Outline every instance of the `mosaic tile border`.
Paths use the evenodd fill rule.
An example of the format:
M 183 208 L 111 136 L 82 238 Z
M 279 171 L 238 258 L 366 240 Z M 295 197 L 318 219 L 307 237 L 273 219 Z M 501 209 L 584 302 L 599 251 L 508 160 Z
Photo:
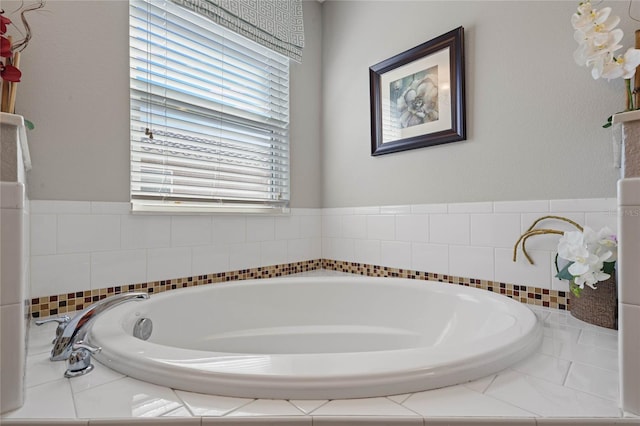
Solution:
M 325 259 L 307 261 L 247 269 L 144 283 L 130 284 L 77 292 L 33 298 L 30 302 L 30 317 L 40 318 L 80 311 L 91 304 L 109 296 L 130 291 L 146 291 L 151 294 L 159 293 L 176 289 L 225 282 L 276 277 L 322 269 L 375 277 L 397 277 L 410 279 L 429 280 L 479 288 L 501 294 L 523 303 L 563 310 L 569 310 L 569 293 L 565 292 L 524 285 L 520 285 L 417 271 L 374 265 Z
M 70 313 L 81 310 L 93 303 L 112 295 L 133 291 L 145 291 L 150 294 L 154 294 L 177 289 L 224 282 L 277 277 L 320 269 L 322 261 L 318 259 L 314 260 L 224 272 L 143 283 L 130 284 L 63 294 L 40 297 L 31 299 L 30 314 L 32 318 L 39 318 Z
M 498 293 L 523 303 L 569 311 L 569 292 L 546 289 L 525 285 L 517 285 L 508 283 L 438 274 L 418 271 L 351 262 L 322 259 L 322 269 L 331 270 L 368 276 L 383 277 L 397 277 L 411 279 L 428 280 L 473 287 Z

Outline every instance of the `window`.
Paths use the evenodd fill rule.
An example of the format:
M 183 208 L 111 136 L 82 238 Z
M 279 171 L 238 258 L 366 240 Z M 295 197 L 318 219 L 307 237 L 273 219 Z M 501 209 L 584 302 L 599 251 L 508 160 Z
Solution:
M 131 200 L 134 211 L 282 211 L 289 206 L 289 59 L 284 56 L 217 25 L 205 17 L 177 5 L 168 0 L 130 0 L 130 97 L 131 119 Z

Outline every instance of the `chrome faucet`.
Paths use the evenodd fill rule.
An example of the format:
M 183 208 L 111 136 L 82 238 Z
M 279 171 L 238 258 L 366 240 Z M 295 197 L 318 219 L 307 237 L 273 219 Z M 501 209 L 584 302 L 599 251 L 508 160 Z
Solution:
M 88 351 L 93 354 L 101 349 L 91 347 L 85 342 L 85 338 L 95 319 L 103 312 L 129 300 L 140 300 L 149 298 L 148 293 L 136 292 L 122 293 L 101 300 L 86 308 L 79 312 L 70 321 L 61 322 L 51 352 L 51 361 L 71 360 L 77 356 L 71 357 L 73 351 Z

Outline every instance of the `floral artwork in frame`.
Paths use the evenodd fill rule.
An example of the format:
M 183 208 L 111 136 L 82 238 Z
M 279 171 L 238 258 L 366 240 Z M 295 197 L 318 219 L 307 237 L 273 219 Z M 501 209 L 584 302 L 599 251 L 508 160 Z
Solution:
M 462 26 L 436 38 L 370 67 L 371 127 L 371 154 L 374 156 L 452 142 L 466 140 L 464 81 L 464 31 Z

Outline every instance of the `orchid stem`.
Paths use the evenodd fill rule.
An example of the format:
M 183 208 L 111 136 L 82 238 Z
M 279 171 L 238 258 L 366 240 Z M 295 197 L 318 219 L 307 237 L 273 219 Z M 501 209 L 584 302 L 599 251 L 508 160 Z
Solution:
M 631 86 L 631 79 L 625 79 L 626 86 L 627 90 L 627 111 L 630 111 L 635 110 L 633 92 Z

